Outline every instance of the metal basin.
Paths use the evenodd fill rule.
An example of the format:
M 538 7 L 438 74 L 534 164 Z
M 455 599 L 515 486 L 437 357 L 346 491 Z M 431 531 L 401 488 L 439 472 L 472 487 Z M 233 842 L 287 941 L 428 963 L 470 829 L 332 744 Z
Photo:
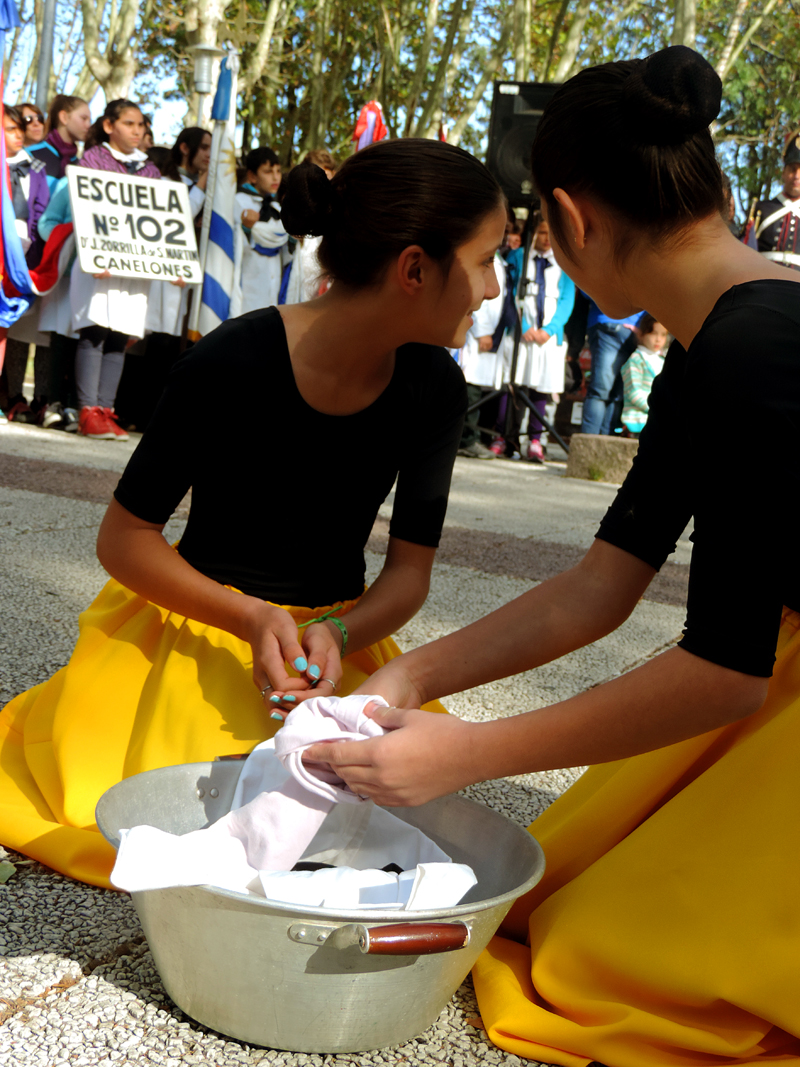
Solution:
M 460 985 L 516 898 L 531 889 L 544 874 L 544 856 L 533 836 L 494 810 L 453 794 L 418 808 L 392 809 L 392 813 L 430 836 L 456 861 L 471 865 L 479 881 L 456 908 L 415 912 L 410 922 L 400 921 L 396 910 L 338 911 L 269 902 L 253 896 L 210 887 L 175 888 L 134 893 L 132 897 L 165 988 L 176 1005 L 199 1022 L 247 1043 L 300 1052 L 332 1053 L 366 1051 L 406 1042 L 432 1024 Z M 131 777 L 112 787 L 99 801 L 95 817 L 102 834 L 117 848 L 120 829 L 146 823 L 177 835 L 205 827 L 228 812 L 242 764 L 217 762 L 161 768 Z

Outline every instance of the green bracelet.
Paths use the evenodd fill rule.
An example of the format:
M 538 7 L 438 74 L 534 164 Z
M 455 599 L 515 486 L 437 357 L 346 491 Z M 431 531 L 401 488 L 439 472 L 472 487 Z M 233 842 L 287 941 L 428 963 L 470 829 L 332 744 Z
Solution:
M 340 631 L 342 635 L 342 646 L 340 656 L 342 659 L 345 657 L 348 640 L 348 632 L 344 623 L 338 618 L 331 616 L 324 621 L 329 621 L 335 625 Z
M 333 608 L 319 617 L 314 618 L 298 625 L 298 630 L 303 629 L 313 624 L 329 621 L 335 625 L 341 632 L 343 641 L 340 656 L 344 659 L 348 638 L 348 632 L 344 623 L 339 619 L 334 616 L 334 612 L 341 609 L 337 608 Z

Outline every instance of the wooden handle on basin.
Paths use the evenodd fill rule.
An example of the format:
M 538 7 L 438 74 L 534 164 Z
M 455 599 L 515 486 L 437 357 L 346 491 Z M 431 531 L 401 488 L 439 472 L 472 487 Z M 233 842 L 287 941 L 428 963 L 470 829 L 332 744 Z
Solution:
M 367 954 L 392 955 L 423 955 L 457 950 L 465 946 L 469 940 L 469 929 L 464 923 L 408 923 L 390 924 L 373 927 L 359 926 L 358 942 L 361 952 Z

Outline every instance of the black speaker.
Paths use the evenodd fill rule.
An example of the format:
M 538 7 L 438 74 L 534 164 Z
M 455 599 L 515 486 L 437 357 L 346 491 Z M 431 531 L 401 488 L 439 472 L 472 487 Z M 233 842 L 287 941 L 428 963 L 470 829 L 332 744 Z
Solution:
M 487 167 L 500 184 L 511 206 L 530 206 L 534 198 L 532 185 L 530 160 L 531 148 L 543 110 L 560 85 L 559 83 L 511 82 L 495 82 L 494 87 L 488 139 Z

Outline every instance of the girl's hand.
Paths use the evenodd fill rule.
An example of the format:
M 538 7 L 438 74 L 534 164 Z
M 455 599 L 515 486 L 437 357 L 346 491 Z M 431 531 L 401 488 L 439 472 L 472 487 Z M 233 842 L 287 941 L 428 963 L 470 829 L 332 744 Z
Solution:
M 536 342 L 536 338 L 538 331 L 535 327 L 531 327 L 526 331 L 522 334 L 522 340 L 528 343 Z
M 171 279 L 169 283 L 182 289 L 186 287 L 187 283 L 185 278 L 179 277 L 181 278 Z
M 103 279 L 112 277 L 110 270 L 106 270 L 101 272 L 92 274 L 95 279 Z
M 390 731 L 385 736 L 357 742 L 323 742 L 312 745 L 303 754 L 303 762 L 328 764 L 355 793 L 385 806 L 417 806 L 483 779 L 478 732 L 484 724 L 470 723 L 446 714 L 373 706 L 367 709 L 368 716 Z
M 311 687 L 312 681 L 304 674 L 308 666 L 304 650 L 299 642 L 297 626 L 291 615 L 283 609 L 259 600 L 253 600 L 245 628 L 244 637 L 251 646 L 253 657 L 253 682 L 260 691 L 265 690 L 264 699 L 268 702 L 272 691 L 302 691 Z M 301 676 L 291 678 L 286 669 L 288 661 Z
M 273 705 L 273 709 L 285 715 L 303 701 L 316 696 L 331 696 L 338 690 L 342 675 L 341 657 L 342 635 L 338 629 L 324 621 L 307 626 L 303 632 L 302 641 L 307 667 L 304 673 L 304 680 L 308 679 L 308 686 L 302 689 L 292 688 L 291 683 L 296 683 L 299 679 L 290 679 L 286 688 L 282 690 L 276 687 L 276 692 L 268 694 L 269 702 Z
M 364 681 L 354 692 L 360 695 L 380 696 L 391 706 L 397 708 L 416 709 L 428 700 L 407 674 L 403 663 L 404 657 L 400 656 L 392 660 Z

